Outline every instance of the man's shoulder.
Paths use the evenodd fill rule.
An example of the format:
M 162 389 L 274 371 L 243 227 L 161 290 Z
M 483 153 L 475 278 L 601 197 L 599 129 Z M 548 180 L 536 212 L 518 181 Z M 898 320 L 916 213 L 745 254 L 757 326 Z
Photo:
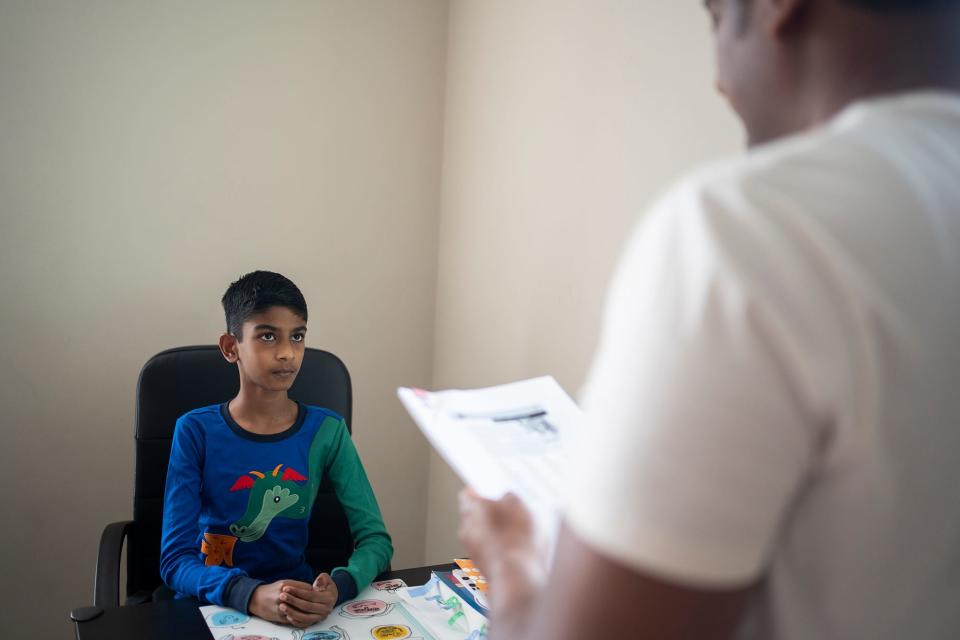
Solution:
M 700 167 L 676 182 L 668 192 L 666 197 L 696 197 L 708 204 L 722 204 L 733 198 L 740 204 L 753 204 L 759 201 L 774 200 L 773 195 L 804 200 L 818 199 L 823 189 L 829 190 L 848 182 L 859 163 L 875 153 L 862 145 L 855 137 L 844 133 L 824 129 L 789 137 L 734 156 L 727 157 Z M 750 207 L 735 207 L 740 210 Z
M 849 227 L 891 203 L 909 201 L 909 185 L 888 158 L 869 145 L 863 144 L 863 137 L 855 133 L 825 129 L 794 136 L 739 155 L 711 163 L 691 172 L 675 183 L 659 198 L 639 227 L 662 238 L 682 236 L 694 244 L 727 247 L 726 254 L 749 248 L 776 254 L 783 243 L 792 244 L 809 235 L 845 236 Z

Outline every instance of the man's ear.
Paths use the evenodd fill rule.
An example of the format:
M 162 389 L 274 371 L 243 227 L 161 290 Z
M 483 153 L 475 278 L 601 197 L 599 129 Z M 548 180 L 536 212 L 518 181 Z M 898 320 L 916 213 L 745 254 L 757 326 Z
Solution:
M 237 339 L 233 334 L 225 333 L 219 337 L 219 348 L 224 358 L 231 363 L 236 363 L 239 359 L 237 348 Z
M 803 15 L 809 8 L 810 0 L 755 0 L 756 5 L 755 9 L 759 11 L 763 29 L 769 34 L 777 38 L 781 38 L 798 24 Z

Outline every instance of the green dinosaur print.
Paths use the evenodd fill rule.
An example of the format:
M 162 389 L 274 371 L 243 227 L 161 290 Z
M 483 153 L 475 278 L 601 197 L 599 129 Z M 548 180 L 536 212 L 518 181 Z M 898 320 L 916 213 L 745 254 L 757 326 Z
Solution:
M 334 428 L 338 422 L 328 416 L 315 436 L 308 453 L 309 479 L 288 466 L 281 475 L 282 464 L 277 465 L 269 475 L 258 471 L 252 471 L 239 478 L 234 484 L 230 491 L 249 489 L 250 495 L 244 516 L 229 526 L 230 533 L 243 542 L 252 542 L 261 538 L 275 517 L 300 519 L 308 517 L 320 481 L 322 449 L 320 435 L 325 428 Z M 328 420 L 334 424 L 327 426 Z

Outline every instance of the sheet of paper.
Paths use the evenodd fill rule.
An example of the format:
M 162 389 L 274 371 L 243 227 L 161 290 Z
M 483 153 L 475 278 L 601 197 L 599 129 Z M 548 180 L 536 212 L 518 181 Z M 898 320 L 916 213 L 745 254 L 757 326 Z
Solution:
M 451 635 L 439 635 L 427 627 L 411 611 L 409 605 L 403 603 L 397 592 L 407 586 L 400 580 L 392 580 L 373 584 L 359 594 L 357 598 L 338 606 L 325 621 L 304 629 L 300 629 L 276 624 L 227 608 L 212 605 L 201 607 L 201 611 L 215 640 L 371 640 L 452 640 Z M 467 635 L 460 634 L 452 637 L 461 640 Z
M 488 608 L 486 603 L 477 608 L 475 597 L 446 585 L 438 573 L 434 572 L 430 580 L 423 586 L 400 589 L 397 593 L 400 597 L 423 623 L 444 640 L 455 637 L 461 640 L 480 640 L 487 636 L 488 626 L 487 614 Z
M 544 524 L 555 518 L 562 504 L 564 473 L 567 468 L 566 444 L 579 426 L 582 416 L 580 409 L 552 377 L 546 376 L 489 388 L 432 392 L 410 388 L 398 388 L 398 396 L 414 420 L 437 451 L 466 484 L 485 497 L 496 499 L 511 491 L 521 497 Z

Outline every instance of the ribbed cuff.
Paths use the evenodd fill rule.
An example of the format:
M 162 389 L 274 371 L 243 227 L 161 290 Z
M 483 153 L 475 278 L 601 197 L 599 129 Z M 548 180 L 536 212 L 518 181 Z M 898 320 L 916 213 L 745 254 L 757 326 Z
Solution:
M 334 606 L 338 606 L 343 602 L 355 598 L 358 593 L 357 586 L 350 572 L 343 570 L 333 572 L 331 578 L 336 585 L 338 590 L 338 597 Z
M 224 590 L 223 600 L 225 606 L 245 613 L 249 613 L 248 606 L 254 590 L 264 582 L 242 575 L 237 575 L 227 585 Z

